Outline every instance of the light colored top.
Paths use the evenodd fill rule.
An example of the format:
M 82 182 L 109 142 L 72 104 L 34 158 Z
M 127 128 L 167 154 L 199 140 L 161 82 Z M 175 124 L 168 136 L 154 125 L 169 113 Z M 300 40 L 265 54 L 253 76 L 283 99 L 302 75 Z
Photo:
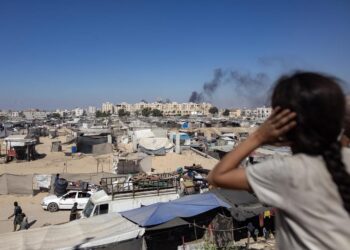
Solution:
M 260 201 L 271 206 L 278 208 L 276 216 L 277 240 L 278 249 L 313 249 L 317 250 L 330 249 L 350 249 L 350 216 L 344 208 L 342 204 L 342 200 L 336 186 L 331 177 L 321 156 L 309 156 L 305 154 L 297 154 L 292 156 L 275 158 L 255 165 L 250 166 L 246 169 L 248 181 L 250 185 Z M 350 149 L 343 149 L 342 156 L 348 172 L 350 173 Z

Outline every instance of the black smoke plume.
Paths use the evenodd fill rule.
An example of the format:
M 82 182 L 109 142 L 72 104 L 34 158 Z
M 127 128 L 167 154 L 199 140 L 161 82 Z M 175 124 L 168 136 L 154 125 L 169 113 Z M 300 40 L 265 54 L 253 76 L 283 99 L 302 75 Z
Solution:
M 215 69 L 213 79 L 209 82 L 204 83 L 201 92 L 193 91 L 189 99 L 190 102 L 200 103 L 201 102 L 212 99 L 212 95 L 216 92 L 218 88 L 223 85 L 230 85 L 233 87 L 233 91 L 232 96 L 235 97 L 244 98 L 251 106 L 255 106 L 262 105 L 266 99 L 266 95 L 269 88 L 269 77 L 264 73 L 253 74 L 249 73 L 243 73 L 236 70 L 231 70 Z
M 193 91 L 189 99 L 189 102 L 199 103 L 204 101 L 203 94 L 201 93 L 196 92 L 198 91 Z

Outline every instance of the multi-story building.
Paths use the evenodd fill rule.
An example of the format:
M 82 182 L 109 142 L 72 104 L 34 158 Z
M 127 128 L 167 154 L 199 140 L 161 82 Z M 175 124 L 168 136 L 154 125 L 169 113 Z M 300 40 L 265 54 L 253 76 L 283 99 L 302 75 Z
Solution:
M 240 118 L 241 116 L 242 110 L 240 109 L 231 109 L 229 115 L 230 118 Z
M 9 111 L 5 110 L 0 110 L 0 116 L 4 116 L 5 117 L 9 116 Z
M 195 103 L 176 103 L 178 102 L 167 103 L 155 102 L 151 103 L 139 102 L 141 103 L 129 104 L 124 102 L 114 106 L 114 113 L 117 113 L 121 108 L 131 113 L 135 113 L 136 111 L 140 111 L 145 108 L 156 109 L 162 111 L 164 115 L 168 116 L 175 115 L 209 115 L 209 110 L 212 105 L 208 103 L 203 103 L 199 104 Z
M 62 110 L 58 109 L 54 112 L 57 113 L 62 117 L 66 117 L 70 115 L 71 113 L 71 111 L 67 110 L 68 109 Z
M 36 109 L 33 109 L 29 110 L 23 111 L 23 114 L 25 118 L 29 120 L 40 119 L 46 119 L 48 114 L 48 113 L 44 111 L 40 111 Z
M 267 107 L 263 106 L 264 107 L 260 107 L 256 108 L 257 114 L 257 118 L 264 119 L 265 119 L 271 115 L 272 109 L 271 107 Z
M 112 115 L 114 112 L 114 105 L 112 104 L 113 103 L 107 102 L 102 104 L 102 108 L 101 111 L 103 112 L 107 112 L 105 113 L 110 112 Z
M 12 116 L 10 117 L 16 118 L 14 117 L 19 117 L 20 115 L 18 111 L 12 111 L 10 115 Z
M 73 113 L 76 117 L 84 116 L 82 115 L 84 115 L 84 109 L 80 108 L 76 108 L 72 111 Z
M 96 112 L 96 107 L 92 106 L 89 106 L 87 110 L 87 113 L 90 114 L 95 114 Z

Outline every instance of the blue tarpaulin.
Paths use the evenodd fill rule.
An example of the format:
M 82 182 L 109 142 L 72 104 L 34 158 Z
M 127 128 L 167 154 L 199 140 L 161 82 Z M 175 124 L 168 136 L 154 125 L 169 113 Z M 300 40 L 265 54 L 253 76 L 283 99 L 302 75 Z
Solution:
M 184 129 L 188 129 L 189 127 L 189 123 L 188 122 L 184 122 L 183 124 L 182 122 L 181 128 Z
M 184 133 L 180 133 L 180 140 L 188 140 L 192 138 L 188 135 L 189 134 Z M 175 140 L 176 140 L 176 134 L 173 134 L 172 139 Z
M 231 206 L 227 203 L 218 198 L 215 194 L 210 193 L 201 194 L 186 196 L 176 200 L 168 202 L 157 203 L 147 206 L 127 211 L 121 213 L 124 217 L 137 224 L 144 227 L 156 225 L 164 223 L 177 217 L 191 217 L 208 211 L 216 208 L 221 207 L 230 208 Z

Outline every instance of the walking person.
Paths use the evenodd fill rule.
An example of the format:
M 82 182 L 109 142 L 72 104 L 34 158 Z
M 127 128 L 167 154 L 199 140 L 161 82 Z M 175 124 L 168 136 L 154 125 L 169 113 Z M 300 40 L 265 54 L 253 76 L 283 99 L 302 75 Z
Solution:
M 17 229 L 17 225 L 19 225 L 19 227 L 22 221 L 22 210 L 20 206 L 19 206 L 17 201 L 15 201 L 14 204 L 14 213 L 7 218 L 10 219 L 13 217 L 14 217 L 13 225 L 14 227 L 13 231 L 16 231 Z
M 26 215 L 24 214 L 26 213 L 23 213 L 21 214 L 22 220 L 20 224 L 20 229 L 18 230 L 27 230 L 29 227 L 28 219 Z
M 223 158 L 210 173 L 208 179 L 213 186 L 228 188 L 254 191 L 260 201 L 278 209 L 276 215 L 277 245 L 278 249 L 315 249 L 319 250 L 338 249 L 349 249 L 350 241 L 350 149 L 341 146 L 340 140 L 345 114 L 345 97 L 335 78 L 315 73 L 298 72 L 290 76 L 284 76 L 277 83 L 274 88 L 271 100 L 273 111 L 270 117 L 251 135 Z M 239 168 L 241 162 L 256 149 L 265 144 L 289 144 L 292 151 L 292 156 L 284 157 L 278 157 L 244 168 Z
M 76 220 L 78 215 L 78 211 L 77 207 L 78 203 L 76 202 L 75 202 L 71 210 L 70 215 L 70 221 Z

